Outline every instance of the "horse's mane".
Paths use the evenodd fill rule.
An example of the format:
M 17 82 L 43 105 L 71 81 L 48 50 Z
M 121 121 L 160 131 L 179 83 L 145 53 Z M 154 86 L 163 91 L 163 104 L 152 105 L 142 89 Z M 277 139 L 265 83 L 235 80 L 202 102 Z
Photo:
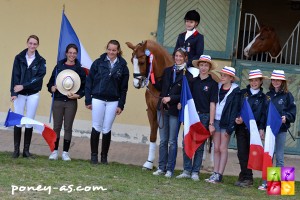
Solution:
M 174 63 L 172 56 L 169 54 L 167 50 L 158 43 L 152 40 L 147 40 L 147 49 L 148 47 L 150 51 L 156 51 L 161 54 L 163 59 L 164 59 L 164 63 L 166 64 L 165 68 L 166 67 L 173 65 Z

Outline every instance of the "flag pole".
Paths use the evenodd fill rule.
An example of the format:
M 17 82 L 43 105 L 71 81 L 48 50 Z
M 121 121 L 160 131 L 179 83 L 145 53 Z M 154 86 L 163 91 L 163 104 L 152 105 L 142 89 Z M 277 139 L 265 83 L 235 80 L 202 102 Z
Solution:
M 55 92 L 52 92 L 52 100 L 50 110 L 49 123 L 51 123 L 51 119 L 52 115 L 53 107 L 54 100 Z M 56 79 L 57 75 L 58 71 L 57 73 L 57 67 L 56 70 L 54 82 L 54 87 L 56 84 Z
M 53 92 L 52 95 L 52 100 L 50 108 L 49 124 L 50 123 L 51 123 L 52 112 L 54 100 L 54 96 L 55 92 Z M 56 68 L 56 73 L 54 83 L 55 86 L 56 84 L 57 70 Z M 63 16 L 64 14 L 65 8 L 65 4 L 63 4 Z
M 54 91 L 52 94 L 52 100 L 50 110 L 49 123 L 51 123 L 52 113 L 53 104 L 54 100 Z

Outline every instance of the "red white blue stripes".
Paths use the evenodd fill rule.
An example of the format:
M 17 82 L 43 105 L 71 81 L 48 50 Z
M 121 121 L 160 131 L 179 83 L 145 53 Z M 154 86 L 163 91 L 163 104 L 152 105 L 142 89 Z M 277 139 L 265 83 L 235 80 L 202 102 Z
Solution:
M 221 71 L 223 73 L 233 76 L 235 76 L 235 69 L 234 68 L 225 66 Z
M 249 79 L 260 78 L 264 77 L 263 76 L 261 70 L 257 69 L 255 70 L 251 70 L 249 73 Z
M 252 110 L 247 100 L 245 99 L 243 103 L 243 106 L 241 112 L 241 116 L 249 131 L 250 135 L 250 148 L 249 153 L 248 166 L 246 166 L 250 169 L 262 171 L 263 163 L 263 159 L 264 151 L 261 139 L 259 133 L 255 118 L 254 117 Z
M 186 76 L 184 74 L 183 79 L 181 95 L 181 102 L 182 108 L 180 111 L 180 117 L 179 121 L 184 123 L 184 149 L 187 156 L 191 159 L 193 156 L 195 152 L 199 147 L 199 146 L 203 144 L 210 135 L 209 131 L 204 127 L 200 121 L 200 119 L 198 113 L 197 113 L 194 101 L 192 97 Z
M 13 112 L 9 109 L 6 119 L 5 124 L 6 127 L 18 125 L 32 125 L 34 129 L 35 130 L 44 137 L 45 140 L 49 146 L 51 152 L 54 150 L 55 146 L 55 142 L 57 137 L 56 134 L 53 129 L 52 129 L 47 125 L 42 123 L 19 114 Z
M 63 11 L 61 25 L 59 43 L 58 48 L 58 52 L 57 61 L 59 61 L 65 58 L 66 57 L 65 52 L 67 46 L 71 43 L 75 44 L 78 48 L 78 51 L 77 58 L 84 68 L 87 69 L 86 72 L 90 69 L 92 62 L 92 61 L 82 44 L 76 34 L 72 26 Z
M 285 80 L 287 80 L 285 78 L 285 74 L 283 70 L 273 70 L 272 74 L 270 79 Z
M 263 163 L 263 169 L 262 178 L 263 180 L 267 180 L 267 168 L 273 166 L 272 161 L 273 156 L 275 147 L 275 139 L 278 133 L 282 123 L 281 117 L 273 103 L 270 100 L 268 114 L 266 131 L 265 140 L 264 152 Z

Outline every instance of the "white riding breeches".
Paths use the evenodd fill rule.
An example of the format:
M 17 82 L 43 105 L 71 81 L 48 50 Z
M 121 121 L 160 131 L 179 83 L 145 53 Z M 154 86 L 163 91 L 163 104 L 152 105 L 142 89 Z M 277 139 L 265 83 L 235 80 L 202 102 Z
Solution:
M 110 102 L 105 101 L 92 98 L 92 126 L 96 131 L 101 132 L 104 134 L 109 133 L 107 132 L 111 131 L 112 125 L 116 116 L 116 112 L 118 104 L 118 101 L 114 101 Z
M 40 97 L 39 93 L 34 93 L 36 94 L 28 95 L 18 95 L 14 102 L 14 109 L 15 113 L 20 114 L 29 118 L 34 119 L 37 109 L 39 103 L 39 99 Z M 32 128 L 32 126 L 31 125 L 27 125 L 24 127 L 28 128 Z M 25 108 L 26 106 L 26 115 L 24 115 Z M 20 126 L 19 126 L 17 127 L 22 127 Z

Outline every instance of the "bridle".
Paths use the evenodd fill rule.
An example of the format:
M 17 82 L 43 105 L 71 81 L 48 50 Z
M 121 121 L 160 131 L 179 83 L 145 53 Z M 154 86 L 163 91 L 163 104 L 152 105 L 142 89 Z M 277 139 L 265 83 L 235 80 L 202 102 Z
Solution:
M 132 58 L 131 60 L 134 66 L 139 68 L 139 73 L 135 72 L 133 74 L 133 78 L 137 80 L 138 80 L 138 87 L 134 86 L 137 88 L 145 87 L 146 85 L 146 88 L 150 95 L 151 95 L 155 98 L 160 99 L 162 99 L 162 97 L 156 95 L 149 89 L 148 85 L 151 80 L 150 77 L 151 72 L 153 65 L 152 67 L 153 56 L 149 50 L 147 48 L 144 52 L 137 56 L 136 53 L 137 49 L 143 45 L 143 43 L 138 43 L 132 53 Z M 144 74 L 140 73 L 140 68 L 138 64 L 138 59 L 142 57 L 145 57 L 146 65 L 146 70 Z M 160 117 L 159 115 L 158 119 L 158 123 L 162 120 L 162 126 L 160 126 L 160 123 L 158 124 L 159 128 L 163 128 L 164 124 L 163 112 L 164 112 L 162 100 L 159 106 L 161 111 Z
M 143 43 L 139 43 L 133 51 L 132 55 L 132 59 L 131 59 L 133 64 L 139 68 L 138 61 L 139 58 L 144 57 L 145 57 L 146 65 L 146 70 L 145 74 L 134 72 L 133 74 L 133 78 L 137 80 L 138 80 L 138 87 L 136 88 L 142 88 L 140 87 L 148 86 L 149 80 L 150 70 L 151 64 L 152 63 L 148 62 L 150 58 L 150 52 L 151 51 L 147 50 L 141 54 L 137 56 L 136 53 L 137 49 L 143 45 Z

